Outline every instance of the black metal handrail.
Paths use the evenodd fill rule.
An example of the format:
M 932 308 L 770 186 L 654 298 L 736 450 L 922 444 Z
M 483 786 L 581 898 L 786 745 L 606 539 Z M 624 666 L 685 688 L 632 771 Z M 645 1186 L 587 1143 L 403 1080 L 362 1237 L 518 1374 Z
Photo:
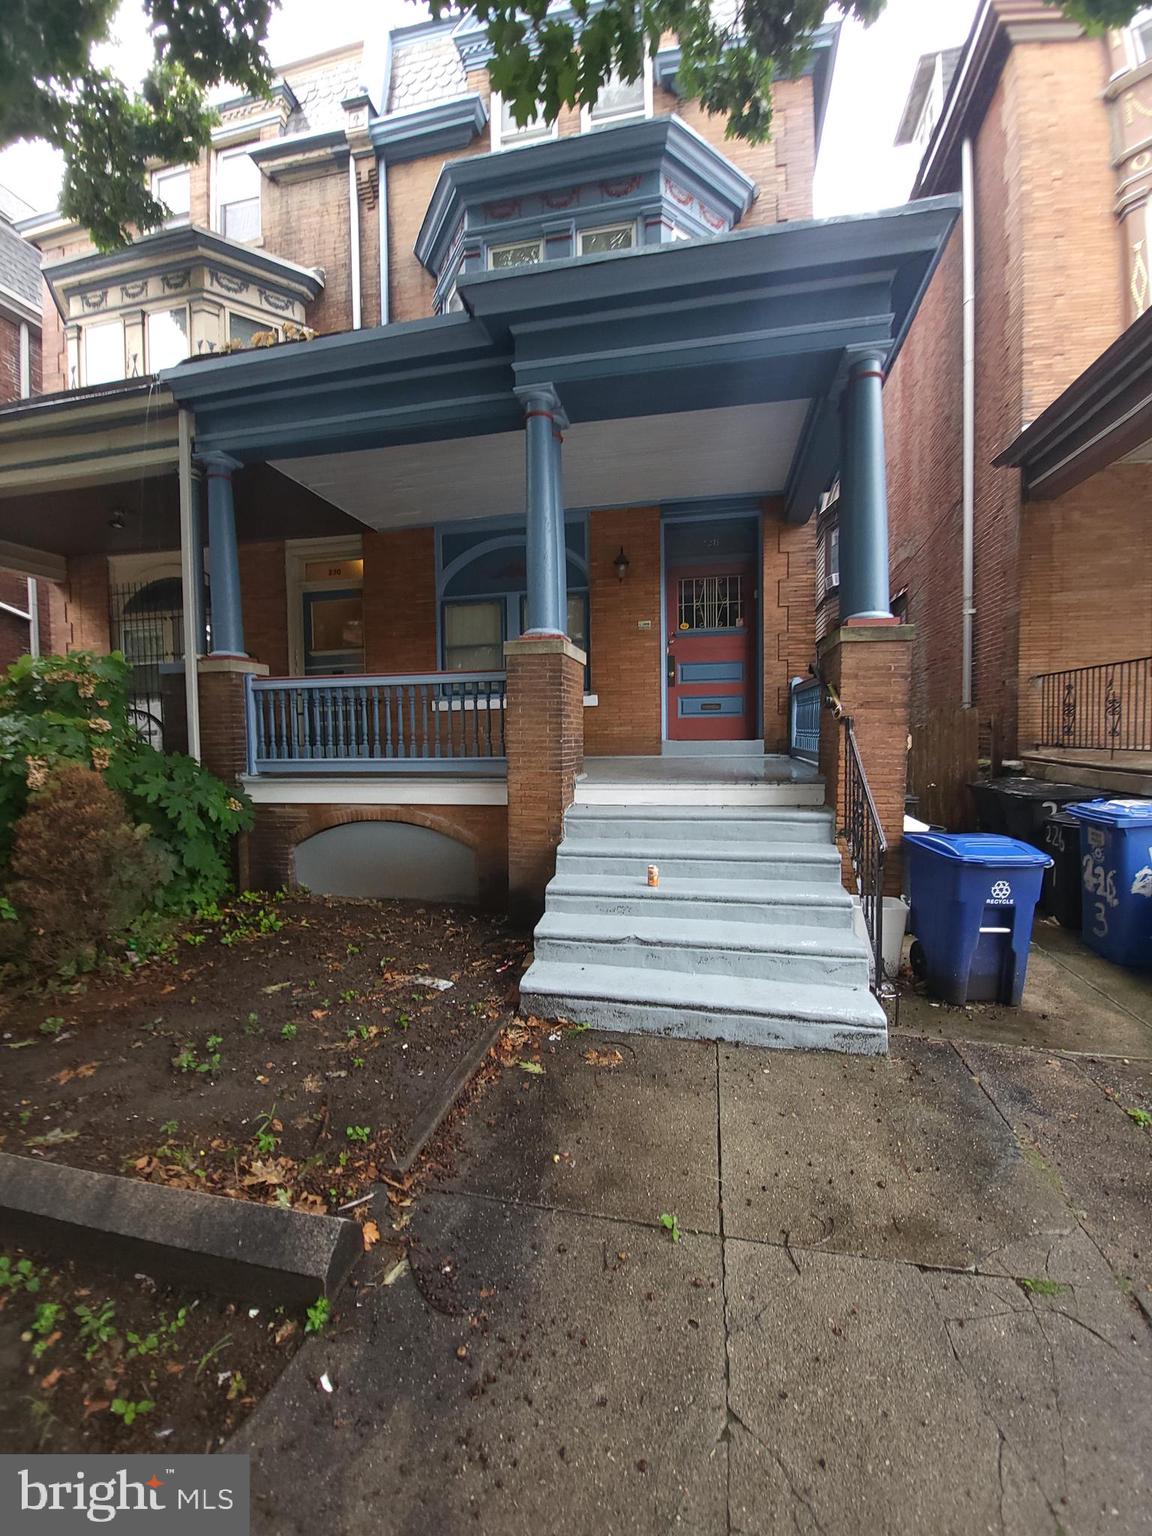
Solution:
M 1040 720 L 1037 746 L 1109 751 L 1152 751 L 1152 657 L 1143 657 L 1036 675 L 1033 680 L 1040 693 Z
M 848 716 L 841 716 L 840 722 L 844 733 L 844 823 L 841 830 L 855 877 L 866 929 L 873 956 L 872 990 L 879 997 L 884 990 L 886 981 L 883 948 L 883 906 L 884 872 L 888 844 L 868 781 L 852 722 Z

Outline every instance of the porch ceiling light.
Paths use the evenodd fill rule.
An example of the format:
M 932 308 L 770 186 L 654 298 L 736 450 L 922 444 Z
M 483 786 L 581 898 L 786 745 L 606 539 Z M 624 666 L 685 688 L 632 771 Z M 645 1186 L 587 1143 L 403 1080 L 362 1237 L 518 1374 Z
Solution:
M 126 526 L 127 520 L 124 511 L 115 508 L 109 517 L 108 522 L 108 527 L 116 531 L 122 531 Z
M 622 546 L 614 562 L 614 567 L 619 580 L 623 582 L 630 566 L 630 562 Z

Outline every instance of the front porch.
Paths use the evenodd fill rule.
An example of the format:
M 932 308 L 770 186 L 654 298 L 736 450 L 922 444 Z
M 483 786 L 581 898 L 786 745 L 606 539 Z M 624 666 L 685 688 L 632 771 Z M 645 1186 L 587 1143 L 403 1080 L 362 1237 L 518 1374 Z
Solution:
M 47 451 L 32 413 L 0 414 L 0 480 L 15 559 L 47 549 L 68 582 L 77 638 L 123 644 L 129 612 L 108 601 L 109 572 L 125 567 L 181 593 L 162 679 L 179 742 L 220 775 L 248 786 L 258 809 L 243 875 L 260 885 L 334 881 L 354 866 L 387 874 L 389 894 L 502 902 L 535 919 L 554 874 L 569 809 L 641 812 L 632 861 L 650 862 L 643 824 L 696 817 L 733 840 L 720 856 L 677 830 L 706 886 L 734 860 L 759 887 L 817 873 L 843 896 L 834 832 L 849 824 L 848 793 L 867 811 L 875 848 L 898 845 L 903 809 L 908 636 L 889 615 L 882 382 L 956 214 L 948 199 L 874 216 L 771 227 L 744 234 L 467 278 L 459 288 L 466 312 L 257 352 L 195 358 L 164 374 L 175 441 L 147 481 L 115 483 L 107 463 L 83 485 L 68 450 L 66 401 Z M 836 482 L 840 486 L 840 630 L 816 643 L 816 551 L 812 512 Z M 793 761 L 794 683 L 817 664 L 856 734 L 806 719 L 805 762 Z M 827 891 L 795 904 L 796 888 L 766 898 L 768 909 L 825 912 Z M 794 853 L 788 832 L 816 815 L 823 851 Z M 59 518 L 51 477 L 74 483 L 68 519 Z M 877 1017 L 866 1007 L 850 1020 L 872 1038 Z M 835 814 L 824 818 L 818 756 Z

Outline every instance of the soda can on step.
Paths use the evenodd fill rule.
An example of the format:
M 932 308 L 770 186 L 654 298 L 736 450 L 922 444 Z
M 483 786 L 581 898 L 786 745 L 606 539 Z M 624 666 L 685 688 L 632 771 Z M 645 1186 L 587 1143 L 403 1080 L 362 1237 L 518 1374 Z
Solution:
M 659 868 L 655 865 L 649 865 L 647 869 L 647 886 L 654 888 L 659 886 Z

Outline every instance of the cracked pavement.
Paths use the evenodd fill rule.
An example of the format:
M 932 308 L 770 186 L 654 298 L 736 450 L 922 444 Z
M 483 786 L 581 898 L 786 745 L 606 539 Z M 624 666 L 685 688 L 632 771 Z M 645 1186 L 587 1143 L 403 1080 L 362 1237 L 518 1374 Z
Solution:
M 372 1258 L 330 1332 L 308 1343 L 230 1449 L 252 1452 L 254 1531 L 526 1536 L 685 1532 L 706 1536 L 771 1536 L 777 1533 L 1143 1533 L 1152 1503 L 1152 1137 L 1125 1110 L 1152 1107 L 1152 1059 L 1116 1061 L 1014 1047 L 895 1036 L 887 1060 L 571 1033 L 544 1046 L 542 1075 L 508 1071 L 471 1107 L 451 1177 L 426 1190 L 411 1217 L 410 1270 L 388 1287 Z M 589 1048 L 622 1055 L 616 1067 L 586 1061 Z M 659 1224 L 662 1212 L 677 1215 L 681 1241 Z

